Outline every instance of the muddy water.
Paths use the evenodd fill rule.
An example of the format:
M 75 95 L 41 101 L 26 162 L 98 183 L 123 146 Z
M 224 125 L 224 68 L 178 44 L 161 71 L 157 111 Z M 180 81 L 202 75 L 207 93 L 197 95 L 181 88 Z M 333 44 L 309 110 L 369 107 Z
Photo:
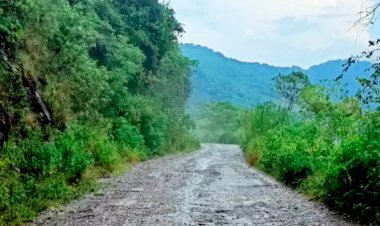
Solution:
M 330 211 L 322 204 L 308 200 L 303 196 L 278 183 L 271 178 L 247 166 L 244 162 L 241 151 L 236 145 L 203 144 L 200 151 L 184 155 L 178 155 L 155 159 L 137 165 L 123 176 L 104 180 L 102 189 L 94 194 L 89 195 L 64 207 L 60 210 L 48 211 L 30 225 L 71 225 L 75 226 L 88 225 L 183 225 L 341 225 L 354 225 L 343 217 Z

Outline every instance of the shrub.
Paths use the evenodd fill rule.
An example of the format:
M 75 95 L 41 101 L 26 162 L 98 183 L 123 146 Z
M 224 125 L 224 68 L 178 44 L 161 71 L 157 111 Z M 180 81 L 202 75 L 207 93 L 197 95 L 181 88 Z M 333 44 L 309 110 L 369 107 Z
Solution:
M 126 149 L 143 149 L 145 148 L 144 139 L 140 132 L 138 128 L 132 125 L 125 119 L 119 119 L 114 121 L 114 123 L 112 131 L 112 136 L 114 141 L 119 144 Z
M 378 201 L 380 197 L 380 112 L 376 111 L 361 113 L 357 100 L 349 98 L 335 103 L 329 102 L 327 97 L 322 95 L 318 97 L 318 89 L 308 89 L 303 98 L 310 98 L 303 102 L 307 107 L 303 109 L 303 114 L 289 113 L 277 109 L 274 105 L 268 104 L 259 106 L 246 113 L 243 131 L 243 140 L 242 144 L 247 162 L 271 174 L 288 185 L 298 189 L 316 199 L 324 201 L 334 208 L 350 214 L 364 223 L 380 224 L 380 205 Z
M 336 207 L 351 213 L 368 223 L 370 219 L 375 219 L 375 223 L 380 223 L 380 205 L 378 201 L 380 198 L 380 132 L 379 121 L 378 117 L 370 120 L 361 137 L 357 137 L 342 144 L 342 150 L 336 157 L 334 163 L 336 167 L 334 171 L 329 171 L 327 175 L 327 181 L 331 181 L 325 184 L 327 191 L 326 198 L 327 202 Z

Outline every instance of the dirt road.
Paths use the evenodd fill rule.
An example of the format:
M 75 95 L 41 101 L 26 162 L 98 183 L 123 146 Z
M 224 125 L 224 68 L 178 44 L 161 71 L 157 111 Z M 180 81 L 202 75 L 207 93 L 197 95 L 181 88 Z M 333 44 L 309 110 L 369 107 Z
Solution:
M 231 145 L 205 144 L 200 151 L 184 155 L 178 155 L 155 159 L 137 165 L 123 176 L 108 179 L 102 189 L 96 193 L 83 198 L 70 204 L 58 211 L 51 211 L 45 213 L 31 225 L 71 225 L 75 226 L 90 225 L 194 225 L 352 225 L 341 216 L 334 214 L 321 204 L 309 201 L 303 196 L 279 184 L 269 177 L 249 167 L 244 163 L 241 151 L 237 146 Z

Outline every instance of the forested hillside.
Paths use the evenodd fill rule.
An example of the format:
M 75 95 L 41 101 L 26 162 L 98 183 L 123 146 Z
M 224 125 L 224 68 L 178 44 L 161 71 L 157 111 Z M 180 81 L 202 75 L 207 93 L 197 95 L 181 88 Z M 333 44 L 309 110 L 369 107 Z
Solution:
M 346 60 L 336 60 L 313 66 L 306 70 L 296 66 L 290 67 L 278 67 L 266 64 L 242 62 L 234 59 L 227 58 L 222 54 L 208 48 L 191 44 L 185 44 L 180 46 L 183 54 L 191 59 L 198 61 L 198 66 L 192 78 L 193 90 L 189 103 L 189 108 L 193 110 L 196 109 L 198 104 L 210 102 L 227 101 L 244 107 L 248 107 L 268 101 L 278 102 L 279 96 L 273 91 L 272 84 L 272 79 L 279 74 L 288 74 L 294 71 L 299 71 L 308 75 L 311 82 L 315 84 L 320 84 L 327 80 L 335 80 L 343 71 Z M 346 88 L 352 95 L 357 91 L 359 84 L 355 78 L 361 76 L 368 77 L 370 72 L 365 70 L 371 67 L 370 63 L 366 62 L 359 62 L 351 67 L 343 74 L 345 75 L 341 81 L 341 85 L 348 84 Z
M 82 192 L 93 188 L 92 179 L 118 169 L 127 162 L 134 162 L 165 153 L 195 148 L 198 144 L 189 131 L 194 126 L 184 111 L 185 103 L 190 94 L 190 78 L 193 62 L 180 54 L 177 38 L 184 30 L 174 16 L 174 11 L 167 5 L 153 0 L 6 0 L 0 2 L 0 188 L 0 224 L 17 223 L 33 218 L 38 212 L 51 205 L 74 197 Z

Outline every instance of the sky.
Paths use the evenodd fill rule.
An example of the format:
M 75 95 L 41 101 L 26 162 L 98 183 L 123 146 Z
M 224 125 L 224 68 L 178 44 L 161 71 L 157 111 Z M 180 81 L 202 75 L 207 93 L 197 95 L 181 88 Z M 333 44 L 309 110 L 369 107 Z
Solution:
M 179 40 L 183 43 L 192 43 L 206 46 L 220 52 L 229 57 L 244 61 L 266 63 L 278 66 L 289 66 L 296 65 L 306 68 L 332 59 L 346 59 L 350 56 L 360 53 L 367 48 L 369 39 L 376 37 L 376 33 L 380 35 L 380 29 L 374 28 L 354 27 L 354 22 L 359 18 L 358 13 L 365 8 L 367 0 L 170 0 L 170 5 L 176 12 L 176 17 L 183 25 L 186 32 Z

